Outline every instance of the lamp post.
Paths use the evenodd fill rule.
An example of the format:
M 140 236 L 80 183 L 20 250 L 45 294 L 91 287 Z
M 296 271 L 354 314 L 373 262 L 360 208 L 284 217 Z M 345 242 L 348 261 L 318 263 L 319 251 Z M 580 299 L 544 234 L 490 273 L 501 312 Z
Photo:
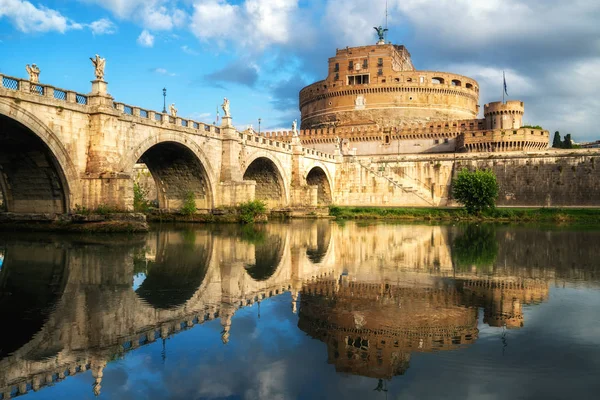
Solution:
M 166 92 L 167 92 L 166 88 L 163 88 L 163 113 L 166 113 Z
M 262 122 L 261 118 L 258 118 L 258 132 L 260 136 L 261 130 L 261 120 Z

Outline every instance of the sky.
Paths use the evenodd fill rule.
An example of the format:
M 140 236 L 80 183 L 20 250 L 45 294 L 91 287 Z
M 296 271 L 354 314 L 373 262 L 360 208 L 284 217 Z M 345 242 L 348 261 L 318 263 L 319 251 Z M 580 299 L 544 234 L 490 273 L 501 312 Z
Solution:
M 298 93 L 301 88 L 326 76 L 327 58 L 335 55 L 336 48 L 374 44 L 377 39 L 373 26 L 385 25 L 386 0 L 50 0 L 46 1 L 0 0 L 0 73 L 26 78 L 25 64 L 36 63 L 41 70 L 40 82 L 85 93 L 90 92 L 94 69 L 88 58 L 98 54 L 107 59 L 105 75 L 110 93 L 119 102 L 159 111 L 163 108 L 162 88 L 167 88 L 167 104 L 175 103 L 179 115 L 212 123 L 224 96 L 230 99 L 234 125 L 243 129 L 252 124 L 256 130 L 260 117 L 262 130 L 290 128 L 293 120 L 299 118 Z M 475 78 L 480 84 L 480 104 L 501 100 L 503 70 L 506 76 L 509 99 L 525 101 L 524 124 L 539 125 L 552 132 L 571 133 L 576 142 L 600 139 L 596 123 L 600 114 L 600 9 L 599 0 L 388 0 L 388 41 L 407 46 L 417 69 L 453 72 Z

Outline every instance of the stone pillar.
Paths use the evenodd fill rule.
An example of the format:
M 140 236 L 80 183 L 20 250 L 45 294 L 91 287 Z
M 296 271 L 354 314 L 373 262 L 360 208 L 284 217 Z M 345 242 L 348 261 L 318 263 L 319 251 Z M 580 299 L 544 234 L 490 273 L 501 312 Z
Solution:
M 100 205 L 106 205 L 123 210 L 131 210 L 133 206 L 133 187 L 130 176 L 120 171 L 119 163 L 126 151 L 123 147 L 125 143 L 124 136 L 129 133 L 115 128 L 121 126 L 118 121 L 119 113 L 113 106 L 115 100 L 107 93 L 107 83 L 96 79 L 92 84 L 92 90 L 88 97 L 88 105 L 90 109 L 90 115 L 88 153 L 85 172 L 82 178 L 82 205 L 93 210 Z
M 317 207 L 318 191 L 317 186 L 308 186 L 305 179 L 305 172 L 303 162 L 304 158 L 304 154 L 302 145 L 298 136 L 294 136 L 291 141 L 292 145 L 292 174 L 290 200 L 293 207 Z
M 220 132 L 222 139 L 222 157 L 220 175 L 220 193 L 218 205 L 215 200 L 215 206 L 234 206 L 240 203 L 255 199 L 255 181 L 243 181 L 243 172 L 241 169 L 240 157 L 243 153 L 241 139 L 238 132 L 233 126 L 231 122 L 231 117 L 223 117 Z

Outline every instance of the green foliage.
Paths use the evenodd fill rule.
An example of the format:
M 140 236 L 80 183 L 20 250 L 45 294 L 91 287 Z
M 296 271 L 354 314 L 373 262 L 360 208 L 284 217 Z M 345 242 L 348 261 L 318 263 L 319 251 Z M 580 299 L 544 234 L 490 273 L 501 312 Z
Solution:
M 182 207 L 181 206 L 180 212 L 184 215 L 190 216 L 190 215 L 194 214 L 197 210 L 195 199 L 195 194 L 190 191 L 185 194 L 185 195 Z
M 118 210 L 114 207 L 109 205 L 103 204 L 99 204 L 96 209 L 95 212 L 96 214 L 105 215 L 118 212 Z
M 469 214 L 478 214 L 485 210 L 495 209 L 495 202 L 498 196 L 498 184 L 494 172 L 490 170 L 476 170 L 472 172 L 465 168 L 462 168 L 453 184 L 453 196 L 458 202 L 464 205 Z
M 582 148 L 578 145 L 574 145 L 573 142 L 571 134 L 569 134 L 565 135 L 564 140 L 561 140 L 561 137 L 559 131 L 556 131 L 554 136 L 553 141 L 552 147 L 555 148 L 570 149 L 577 148 Z
M 134 194 L 134 211 L 139 212 L 147 213 L 150 208 L 150 203 L 147 198 L 149 193 L 149 191 L 147 188 L 143 187 L 137 182 L 135 182 L 133 190 Z
M 561 137 L 559 131 L 556 131 L 554 135 L 552 148 L 562 148 L 562 142 Z
M 532 129 L 536 129 L 543 130 L 543 128 L 541 126 L 537 125 L 533 126 L 529 125 L 525 125 L 520 128 Z
M 456 269 L 460 271 L 469 270 L 473 265 L 478 269 L 486 269 L 494 265 L 498 252 L 498 244 L 496 238 L 495 229 L 493 225 L 485 224 L 475 225 L 469 224 L 461 235 L 454 240 L 452 246 L 452 256 Z
M 240 222 L 247 224 L 253 223 L 257 215 L 265 214 L 266 210 L 266 205 L 263 201 L 259 200 L 255 200 L 253 201 L 249 201 L 241 204 L 236 208 L 239 214 Z

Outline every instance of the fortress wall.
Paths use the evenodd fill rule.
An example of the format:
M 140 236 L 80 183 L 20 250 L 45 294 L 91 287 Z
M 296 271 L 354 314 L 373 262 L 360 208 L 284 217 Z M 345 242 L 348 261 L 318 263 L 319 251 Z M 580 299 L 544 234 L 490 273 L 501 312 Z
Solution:
M 497 204 L 501 206 L 531 206 L 535 207 L 582 206 L 600 206 L 600 150 L 579 150 L 570 152 L 558 151 L 549 151 L 525 154 L 498 153 L 491 155 L 479 153 L 448 155 L 416 155 L 396 157 L 356 157 L 354 163 L 349 156 L 337 169 L 334 205 L 368 206 L 457 206 L 450 197 L 452 180 L 462 168 L 491 168 L 496 174 L 500 188 Z

